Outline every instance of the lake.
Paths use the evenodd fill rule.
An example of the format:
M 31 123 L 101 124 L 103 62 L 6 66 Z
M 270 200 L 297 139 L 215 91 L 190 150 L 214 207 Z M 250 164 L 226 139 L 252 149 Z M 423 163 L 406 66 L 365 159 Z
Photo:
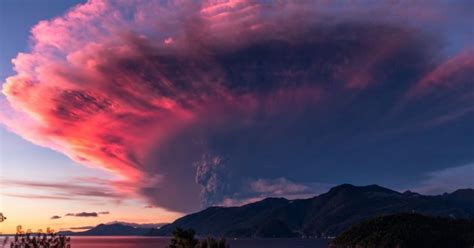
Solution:
M 123 236 L 82 236 L 80 237 L 72 237 L 71 246 L 73 248 L 89 248 L 91 247 L 106 248 L 164 248 L 169 244 L 170 238 L 166 237 L 145 237 Z M 236 239 L 238 240 L 228 239 L 231 248 L 327 248 L 328 241 L 323 239 Z M 4 237 L 0 237 L 1 241 Z

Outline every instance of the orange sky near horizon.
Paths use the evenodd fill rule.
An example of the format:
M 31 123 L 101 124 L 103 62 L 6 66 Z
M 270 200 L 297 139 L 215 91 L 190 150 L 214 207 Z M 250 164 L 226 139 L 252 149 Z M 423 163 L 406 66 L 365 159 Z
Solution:
M 161 208 L 146 208 L 144 203 L 134 200 L 129 200 L 119 203 L 113 203 L 105 204 L 97 202 L 86 203 L 77 201 L 53 200 L 46 201 L 37 199 L 23 199 L 16 197 L 1 195 L 2 202 L 1 205 L 2 212 L 7 218 L 4 222 L 0 223 L 0 234 L 15 234 L 17 225 L 22 225 L 24 232 L 28 229 L 35 231 L 41 228 L 44 232 L 48 226 L 56 231 L 69 230 L 73 227 L 95 226 L 102 223 L 106 223 L 114 221 L 120 221 L 136 223 L 169 223 L 182 216 L 182 213 L 170 212 Z M 96 212 L 107 211 L 111 213 L 105 215 L 99 214 L 98 217 L 84 217 L 64 216 L 68 213 L 85 212 Z M 56 215 L 60 216 L 60 219 L 50 219 Z M 72 230 L 75 231 L 85 231 L 83 230 Z
M 56 231 L 69 230 L 73 227 L 95 226 L 99 224 L 115 221 L 121 221 L 135 223 L 170 223 L 184 214 L 157 207 L 145 207 L 151 205 L 141 196 L 130 194 L 122 194 L 106 184 L 118 179 L 103 170 L 79 165 L 63 155 L 50 149 L 34 145 L 0 128 L 0 198 L 0 211 L 7 219 L 0 223 L 0 234 L 15 234 L 17 225 L 22 225 L 24 232 L 28 229 L 35 231 L 39 229 L 46 230 L 48 226 Z M 109 214 L 100 214 L 96 217 L 84 217 L 64 216 L 68 213 L 80 213 L 83 212 L 109 212 Z M 60 216 L 59 220 L 50 218 L 54 215 Z

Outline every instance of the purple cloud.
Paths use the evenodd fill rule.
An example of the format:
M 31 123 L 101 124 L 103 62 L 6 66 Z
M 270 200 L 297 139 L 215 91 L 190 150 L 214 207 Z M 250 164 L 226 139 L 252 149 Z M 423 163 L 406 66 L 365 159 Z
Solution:
M 99 217 L 99 215 L 106 215 L 110 213 L 109 211 L 104 211 L 102 212 L 86 212 L 72 213 L 68 213 L 64 216 L 82 217 Z
M 98 214 L 95 212 L 79 212 L 81 213 L 77 213 L 72 216 L 76 217 L 98 217 Z

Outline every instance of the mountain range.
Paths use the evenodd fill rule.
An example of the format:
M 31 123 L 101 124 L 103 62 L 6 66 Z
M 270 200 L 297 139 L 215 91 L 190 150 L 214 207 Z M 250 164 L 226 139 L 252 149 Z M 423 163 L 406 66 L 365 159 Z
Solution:
M 417 213 L 426 215 L 465 219 L 474 219 L 474 189 L 461 189 L 452 193 L 434 196 L 423 195 L 409 191 L 402 193 L 376 185 L 362 186 L 356 186 L 345 184 L 333 188 L 326 193 L 308 199 L 294 200 L 289 200 L 282 198 L 269 198 L 239 207 L 211 207 L 199 212 L 185 216 L 172 223 L 152 231 L 152 235 L 169 236 L 176 227 L 191 228 L 195 230 L 198 235 L 207 235 L 233 237 L 327 237 L 336 236 L 351 226 L 364 220 L 383 215 L 399 213 Z
M 256 202 L 238 207 L 210 207 L 202 211 L 185 216 L 159 228 L 150 228 L 131 225 L 124 223 L 101 224 L 87 231 L 81 232 L 61 232 L 66 235 L 136 235 L 169 236 L 176 227 L 195 229 L 197 235 L 204 236 L 249 237 L 330 237 L 338 235 L 353 225 L 374 217 L 399 213 L 414 213 L 432 216 L 447 217 L 453 219 L 474 219 L 474 189 L 461 189 L 454 192 L 434 196 L 424 195 L 408 191 L 402 193 L 376 185 L 358 186 L 344 184 L 332 188 L 326 193 L 308 199 L 290 200 L 282 198 L 269 198 Z
M 112 224 L 100 224 L 88 230 L 80 232 L 65 231 L 61 231 L 58 233 L 62 235 L 73 236 L 142 236 L 147 235 L 151 232 L 152 228 L 133 227 L 133 226 L 117 223 Z
M 60 231 L 59 234 L 71 236 L 138 236 L 149 235 L 152 229 L 156 229 L 168 223 L 136 223 L 120 221 L 113 221 L 104 224 L 100 224 L 87 230 L 83 231 L 73 232 L 75 231 Z

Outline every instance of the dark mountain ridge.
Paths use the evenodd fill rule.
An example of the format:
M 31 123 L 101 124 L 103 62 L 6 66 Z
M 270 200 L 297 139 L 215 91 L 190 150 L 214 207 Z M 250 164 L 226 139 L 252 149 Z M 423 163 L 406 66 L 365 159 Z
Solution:
M 335 236 L 345 230 L 350 226 L 367 219 L 382 215 L 401 213 L 417 213 L 434 216 L 464 219 L 474 219 L 474 189 L 461 189 L 449 194 L 430 196 L 409 192 L 402 193 L 376 185 L 362 186 L 354 186 L 346 183 L 333 188 L 326 193 L 309 199 L 289 200 L 282 198 L 269 198 L 239 207 L 211 207 L 199 212 L 185 216 L 172 223 L 152 231 L 151 235 L 169 235 L 177 227 L 194 229 L 198 235 L 207 235 L 235 237 L 292 237 L 297 236 L 308 237 Z

